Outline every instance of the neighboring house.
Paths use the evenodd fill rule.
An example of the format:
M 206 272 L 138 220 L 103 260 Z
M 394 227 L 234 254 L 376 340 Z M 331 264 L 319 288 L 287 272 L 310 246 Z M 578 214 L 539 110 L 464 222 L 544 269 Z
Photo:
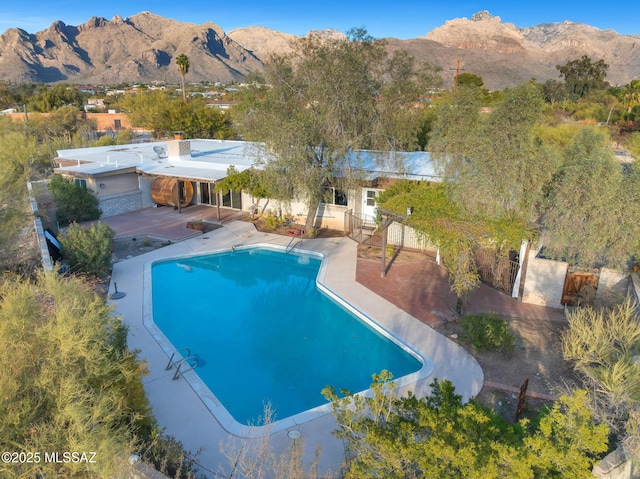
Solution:
M 101 147 L 60 150 L 54 161 L 59 165 L 55 171 L 73 178 L 77 183 L 94 191 L 98 197 L 104 217 L 161 204 L 178 207 L 201 204 L 249 211 L 255 201 L 247 193 L 230 191 L 222 195 L 214 194 L 215 183 L 225 178 L 229 167 L 233 165 L 238 173 L 250 168 L 257 162 L 262 150 L 258 144 L 240 141 L 198 140 L 179 140 Z M 349 210 L 355 214 L 375 218 L 376 197 L 390 182 L 400 178 L 439 181 L 427 152 L 387 154 L 360 151 L 353 154 L 350 163 L 362 180 L 359 187 L 343 192 L 327 186 L 331 199 L 321 205 L 317 212 L 316 227 L 344 228 L 345 213 Z M 304 222 L 307 212 L 305 202 L 293 201 L 287 204 L 264 199 L 257 206 L 272 213 L 292 215 L 297 222 Z
M 93 99 L 88 99 L 87 103 L 83 105 L 84 111 L 87 112 L 91 110 L 99 110 L 101 111 L 105 109 L 104 99 L 91 98 Z
M 127 114 L 115 111 L 116 110 L 110 110 L 106 113 L 82 113 L 83 117 L 88 120 L 95 122 L 97 132 L 102 133 L 117 131 L 124 129 L 128 129 L 140 133 L 145 133 L 144 129 L 133 127 Z M 15 112 L 13 113 L 6 113 L 6 115 L 16 122 L 24 122 L 28 117 L 28 115 L 40 115 L 45 117 L 49 116 L 49 113 L 43 113 L 35 112 L 26 114 L 23 112 Z
M 105 113 L 84 113 L 84 117 L 88 120 L 95 122 L 97 132 L 102 133 L 117 131 L 125 129 L 136 131 L 142 131 L 141 129 L 133 127 L 126 113 L 117 112 L 116 110 L 110 110 Z

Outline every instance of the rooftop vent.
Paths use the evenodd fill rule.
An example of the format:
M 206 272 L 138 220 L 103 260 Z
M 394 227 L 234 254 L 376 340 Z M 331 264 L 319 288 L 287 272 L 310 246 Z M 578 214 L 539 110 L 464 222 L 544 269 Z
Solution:
M 190 159 L 191 155 L 190 140 L 175 140 L 173 141 L 168 141 L 167 144 L 168 150 L 168 154 L 169 158 L 174 159 Z

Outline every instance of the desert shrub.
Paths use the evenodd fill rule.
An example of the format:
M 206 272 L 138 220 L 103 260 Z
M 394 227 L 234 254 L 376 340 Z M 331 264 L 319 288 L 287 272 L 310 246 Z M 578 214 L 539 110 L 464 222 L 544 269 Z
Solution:
M 269 229 L 276 229 L 276 228 L 284 223 L 282 219 L 281 218 L 277 216 L 270 215 L 264 217 L 264 222 L 265 226 Z
M 111 266 L 111 254 L 113 246 L 114 231 L 105 223 L 98 222 L 87 228 L 81 227 L 75 223 L 70 225 L 66 232 L 60 239 L 63 255 L 69 262 L 72 271 L 92 275 L 99 276 L 108 272 Z
M 147 440 L 141 455 L 141 459 L 146 463 L 152 465 L 155 469 L 172 478 L 181 479 L 193 479 L 197 477 L 197 466 L 194 458 L 184 447 L 182 443 L 173 436 L 161 434 L 156 428 Z
M 515 344 L 515 336 L 511 332 L 507 322 L 495 312 L 488 312 L 479 314 L 465 315 L 461 321 L 461 326 L 465 333 L 469 341 L 474 348 L 480 350 L 496 350 L 506 352 L 512 351 Z
M 57 221 L 61 224 L 65 225 L 76 222 L 95 220 L 100 218 L 101 212 L 98 206 L 99 202 L 97 197 L 90 191 L 78 185 L 61 175 L 57 174 L 50 179 L 49 188 L 53 195 L 57 208 L 56 215 Z

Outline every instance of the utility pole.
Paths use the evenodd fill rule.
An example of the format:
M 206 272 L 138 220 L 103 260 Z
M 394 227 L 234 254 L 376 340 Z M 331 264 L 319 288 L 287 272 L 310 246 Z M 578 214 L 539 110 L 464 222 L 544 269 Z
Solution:
M 458 59 L 456 64 L 456 68 L 450 68 L 450 70 L 455 70 L 453 92 L 455 96 L 456 92 L 458 85 L 458 79 L 460 70 L 464 71 L 466 69 L 461 69 L 460 66 L 460 59 Z

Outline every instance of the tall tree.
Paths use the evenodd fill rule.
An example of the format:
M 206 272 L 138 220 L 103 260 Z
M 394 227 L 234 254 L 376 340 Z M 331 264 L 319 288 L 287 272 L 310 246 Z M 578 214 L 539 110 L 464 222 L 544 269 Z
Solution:
M 454 202 L 462 209 L 473 214 L 480 214 L 493 218 L 507 217 L 530 221 L 537 219 L 545 187 L 551 179 L 554 171 L 554 156 L 536 141 L 536 129 L 541 122 L 543 102 L 539 89 L 535 85 L 528 83 L 505 92 L 505 97 L 488 116 L 480 114 L 481 93 L 478 88 L 460 88 L 457 93 L 446 98 L 438 107 L 430 148 L 434 162 L 449 180 Z
M 582 98 L 593 90 L 603 89 L 607 87 L 606 76 L 609 65 L 605 63 L 602 59 L 595 62 L 587 55 L 583 55 L 580 59 L 567 62 L 565 65 L 557 65 L 556 68 L 565 81 L 565 86 L 568 94 L 575 99 Z
M 189 70 L 190 66 L 189 58 L 184 54 L 180 54 L 176 59 L 176 64 L 179 72 L 181 76 L 181 87 L 182 91 L 183 99 L 186 103 L 185 79 L 185 77 Z
M 314 34 L 300 39 L 291 55 L 276 55 L 266 64 L 265 79 L 270 86 L 263 101 L 254 101 L 241 120 L 244 137 L 250 140 L 264 142 L 265 146 L 258 161 L 265 164 L 265 176 L 271 184 L 270 190 L 277 194 L 279 199 L 291 199 L 292 192 L 305 201 L 308 209 L 306 228 L 311 229 L 319 203 L 323 200 L 325 183 L 339 176 L 346 182 L 354 178 L 354 165 L 346 163 L 349 152 L 360 148 L 392 150 L 398 147 L 397 135 L 389 133 L 388 116 L 382 115 L 381 110 L 391 115 L 398 107 L 409 108 L 409 103 L 417 99 L 412 88 L 400 91 L 396 88 L 387 91 L 394 94 L 394 100 L 380 99 L 384 82 L 385 64 L 387 57 L 383 42 L 374 39 L 363 29 L 350 30 L 346 39 L 326 39 Z M 411 59 L 396 57 L 397 64 L 411 73 L 406 82 L 416 81 Z M 421 115 L 415 115 L 416 125 Z
M 564 259 L 577 266 L 590 267 L 606 265 L 615 266 L 627 261 L 637 243 L 638 231 L 635 219 L 637 203 L 632 176 L 624 174 L 622 166 L 615 161 L 609 145 L 607 131 L 596 127 L 585 127 L 579 131 L 563 152 L 563 164 L 549 189 L 548 201 L 543 221 L 546 231 L 545 244 L 549 253 L 556 257 Z

